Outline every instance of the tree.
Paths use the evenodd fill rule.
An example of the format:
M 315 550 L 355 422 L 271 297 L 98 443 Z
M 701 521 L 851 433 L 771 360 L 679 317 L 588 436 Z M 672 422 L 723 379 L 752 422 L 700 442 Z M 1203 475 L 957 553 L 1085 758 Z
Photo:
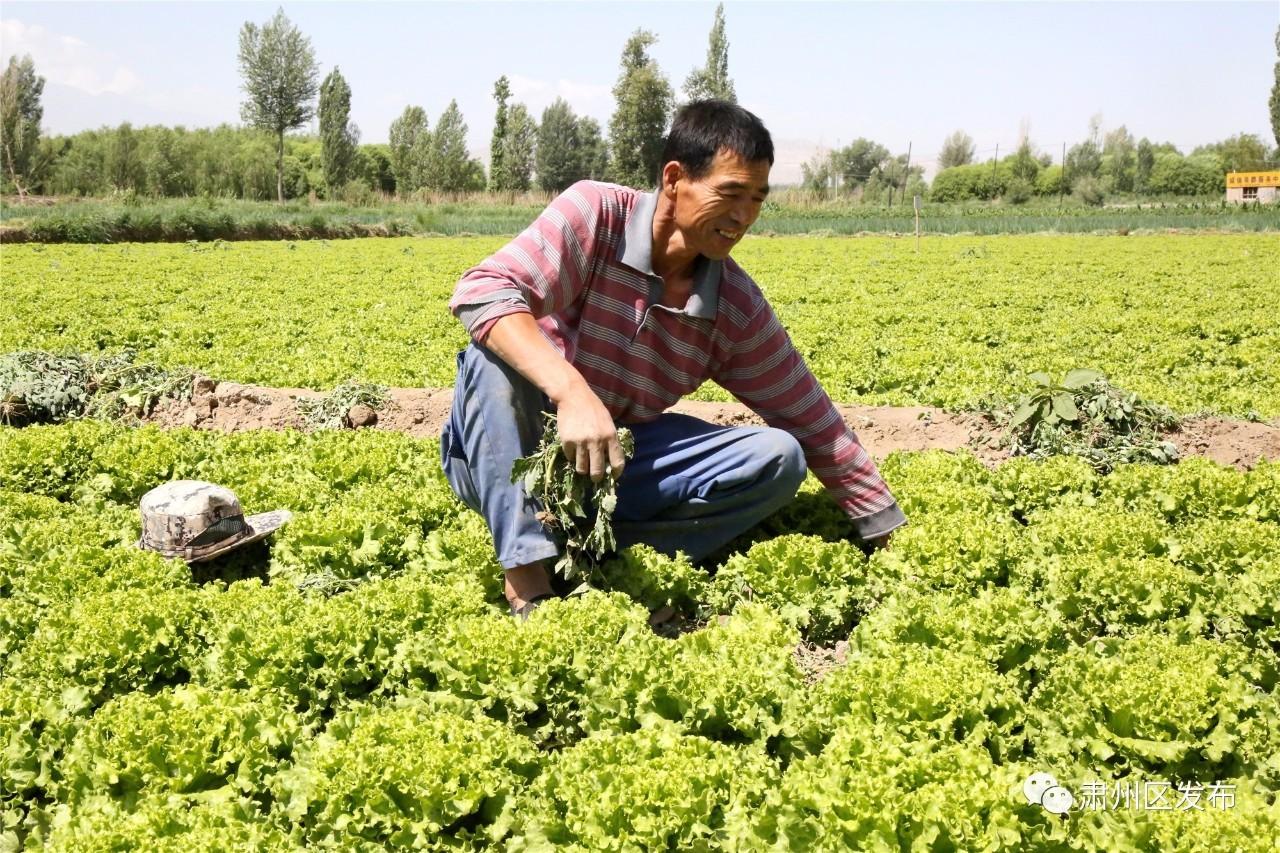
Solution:
M 143 184 L 143 164 L 140 152 L 141 140 L 130 123 L 126 122 L 120 125 L 113 134 L 108 137 L 104 160 L 104 170 L 110 186 L 117 191 L 136 190 Z
M 578 129 L 579 149 L 581 157 L 581 177 L 594 180 L 604 180 L 610 169 L 608 146 L 603 136 L 599 123 L 591 117 L 583 116 L 578 119 Z
M 1102 152 L 1102 171 L 1109 180 L 1112 189 L 1121 192 L 1132 192 L 1136 181 L 1136 145 L 1133 137 L 1124 125 L 1106 134 Z
M 483 162 L 477 158 L 472 158 L 467 161 L 461 191 L 470 192 L 483 192 L 486 186 L 486 174 Z
M 1095 115 L 1090 122 L 1089 138 L 1068 150 L 1065 166 L 1069 181 L 1073 184 L 1078 179 L 1084 177 L 1096 178 L 1100 173 L 1102 162 L 1102 154 L 1099 142 L 1101 123 L 1101 117 Z
M 647 49 L 656 42 L 656 35 L 638 28 L 628 40 L 622 53 L 621 72 L 613 91 L 617 105 L 610 121 L 610 140 L 612 175 L 616 182 L 636 187 L 647 187 L 655 184 L 660 166 L 665 133 L 672 108 L 673 94 L 670 86 L 654 60 L 648 56 Z
M 40 100 L 46 78 L 36 75 L 31 57 L 26 54 L 20 61 L 14 55 L 0 78 L 0 151 L 3 157 L 3 172 L 20 196 L 24 196 L 36 170 L 32 168 L 38 160 L 40 126 L 43 110 Z
M 538 131 L 536 151 L 536 168 L 538 184 L 544 191 L 559 193 L 583 177 L 581 142 L 579 138 L 579 122 L 570 105 L 563 98 L 558 98 L 543 111 Z
M 351 90 L 336 65 L 321 85 L 319 104 L 319 124 L 324 181 L 331 199 L 353 175 L 353 166 L 356 156 L 359 132 L 349 121 Z
M 284 200 L 284 135 L 286 131 L 302 127 L 314 116 L 313 102 L 317 92 L 318 67 L 309 39 L 294 27 L 280 8 L 272 20 L 260 28 L 251 22 L 246 22 L 240 31 L 238 61 L 248 99 L 241 106 L 241 118 L 252 126 L 272 132 L 277 139 L 277 200 Z
M 909 164 L 907 153 L 887 157 L 864 184 L 862 199 L 863 203 L 882 204 L 891 204 L 896 192 L 901 200 L 905 200 L 906 190 L 909 186 L 919 187 L 923 178 L 923 167 Z
M 475 175 L 466 146 L 467 127 L 455 98 L 438 119 L 436 130 L 431 136 L 430 153 L 427 163 L 425 186 L 435 191 L 456 193 L 464 191 L 474 184 Z
M 709 42 L 706 63 L 702 68 L 695 68 L 688 77 L 684 85 L 685 94 L 690 101 L 714 98 L 736 103 L 736 94 L 734 85 L 728 74 L 728 43 L 725 32 L 725 23 L 723 2 L 716 7 L 714 23 L 709 35 Z
M 815 192 L 824 192 L 835 183 L 836 176 L 835 159 L 836 152 L 832 151 L 827 153 L 817 152 L 807 161 L 801 164 L 802 174 L 802 184 L 805 188 Z
M 1268 159 L 1268 151 L 1263 139 L 1253 134 L 1241 133 L 1216 143 L 1198 147 L 1192 151 L 1191 156 L 1206 155 L 1216 155 L 1221 161 L 1223 168 L 1223 174 L 1230 171 L 1248 171 L 1265 169 Z
M 1269 100 L 1271 126 L 1278 150 L 1280 147 L 1280 27 L 1278 27 L 1275 38 L 1275 46 L 1277 54 L 1277 61 L 1274 67 L 1274 81 Z
M 389 143 L 391 168 L 395 178 L 397 193 L 403 196 L 423 186 L 426 172 L 425 156 L 430 152 L 430 134 L 426 112 L 421 107 L 407 106 L 401 116 L 392 122 L 389 131 Z
M 972 163 L 975 153 L 975 146 L 971 137 L 961 130 L 957 130 L 944 141 L 937 164 L 939 170 L 965 165 Z
M 530 189 L 534 168 L 538 129 L 537 124 L 524 104 L 514 104 L 510 111 L 503 155 L 503 162 L 507 175 L 504 190 L 524 192 Z
M 577 117 L 569 104 L 558 97 L 543 113 L 538 126 L 536 148 L 536 169 L 538 185 L 545 191 L 559 192 L 581 179 L 604 180 L 608 169 L 607 145 L 602 137 L 599 123 L 588 116 Z
M 508 79 L 504 74 L 495 83 L 493 95 L 498 104 L 495 119 L 494 127 L 491 139 L 489 173 L 490 189 L 500 192 L 511 189 L 512 179 L 505 162 L 508 130 L 508 109 L 507 102 L 510 96 L 510 88 Z
M 1149 190 L 1155 194 L 1185 196 L 1204 196 L 1215 195 L 1221 191 L 1222 166 L 1217 156 L 1204 154 L 1187 157 L 1183 157 L 1177 154 L 1160 152 L 1156 154 L 1155 162 L 1150 179 Z
M 1134 183 L 1134 190 L 1138 193 L 1144 193 L 1148 191 L 1150 179 L 1155 160 L 1155 149 L 1151 142 L 1145 137 L 1137 144 Z
M 850 190 L 866 183 L 868 179 L 880 172 L 891 156 L 887 148 L 866 138 L 858 138 L 845 148 L 834 153 L 834 164 L 843 186 Z
M 1020 136 L 1019 146 L 1008 161 L 1009 172 L 1014 179 L 1033 185 L 1039 173 L 1041 166 L 1029 137 L 1029 133 L 1025 127 Z

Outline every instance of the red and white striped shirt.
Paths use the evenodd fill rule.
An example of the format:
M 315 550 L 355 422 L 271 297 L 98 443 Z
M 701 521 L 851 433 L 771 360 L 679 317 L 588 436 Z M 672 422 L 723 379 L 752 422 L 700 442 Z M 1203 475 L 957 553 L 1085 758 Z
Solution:
M 792 344 L 756 283 L 730 258 L 722 262 L 699 257 L 692 291 L 683 310 L 661 305 L 662 280 L 651 268 L 652 224 L 658 196 L 611 184 L 582 181 L 565 190 L 521 235 L 461 277 L 449 306 L 479 343 L 499 318 L 517 312 L 531 313 L 550 340 L 577 369 L 619 424 L 650 421 L 709 379 L 717 382 L 774 427 L 786 430 L 800 442 L 810 468 L 852 520 L 859 537 L 876 538 L 905 523 L 905 518 L 874 464 Z

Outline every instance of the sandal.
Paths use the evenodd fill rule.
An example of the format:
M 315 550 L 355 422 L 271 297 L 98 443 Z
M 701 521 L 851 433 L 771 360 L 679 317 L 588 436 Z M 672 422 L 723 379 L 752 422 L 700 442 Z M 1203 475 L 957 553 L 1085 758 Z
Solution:
M 522 621 L 527 621 L 530 615 L 543 601 L 560 597 L 552 593 L 546 593 L 532 597 L 525 604 L 518 608 L 513 604 L 509 604 L 512 616 L 518 618 Z

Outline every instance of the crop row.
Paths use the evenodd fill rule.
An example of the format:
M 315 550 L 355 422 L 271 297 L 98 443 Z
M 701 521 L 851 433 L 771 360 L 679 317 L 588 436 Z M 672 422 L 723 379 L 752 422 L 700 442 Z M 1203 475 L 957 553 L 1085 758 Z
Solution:
M 925 240 L 918 255 L 910 240 L 789 238 L 747 240 L 735 255 L 768 295 L 800 350 L 835 399 L 876 404 L 921 404 L 965 409 L 1026 392 L 1028 373 L 1041 369 L 1058 377 L 1077 366 L 1103 369 L 1115 384 L 1182 413 L 1205 411 L 1272 419 L 1280 414 L 1280 371 L 1274 370 L 1280 332 L 1272 314 L 1280 296 L 1280 242 L 1269 235 L 1164 235 L 1140 237 L 965 237 Z M 395 239 L 334 242 L 76 246 L 17 245 L 4 247 L 6 299 L 0 304 L 0 352 L 24 349 L 99 351 L 135 347 L 140 361 L 195 368 L 220 378 L 278 386 L 329 389 L 350 378 L 396 386 L 450 387 L 454 354 L 467 340 L 445 306 L 461 273 L 502 244 L 495 238 Z M 704 399 L 728 399 L 710 384 L 699 393 Z
M 537 216 L 553 196 L 536 193 L 513 201 L 507 197 L 432 204 L 400 201 L 384 204 L 351 205 L 337 202 L 310 203 L 299 199 L 284 203 L 215 198 L 147 198 L 126 194 L 123 199 L 68 199 L 51 206 L 14 204 L 0 199 L 0 242 L 75 243 L 165 242 L 261 239 L 342 239 L 365 236 L 515 235 Z M 965 233 L 990 234 L 1128 232 L 1143 229 L 1213 229 L 1233 231 L 1274 231 L 1280 228 L 1280 214 L 1266 205 L 1213 202 L 1162 202 L 1098 208 L 1075 204 L 1063 206 L 1054 202 L 1028 205 L 927 204 L 919 220 L 926 235 Z M 910 204 L 878 205 L 784 198 L 766 203 L 753 232 L 760 234 L 854 234 L 868 232 L 910 234 L 915 230 L 914 211 Z
M 1280 833 L 1280 626 L 1280 464 L 1244 473 L 1196 460 L 1173 467 L 1124 466 L 1103 477 L 1078 460 L 1014 461 L 990 472 L 969 455 L 896 454 L 881 466 L 913 522 L 870 560 L 845 540 L 849 527 L 812 481 L 792 506 L 741 540 L 714 573 L 640 547 L 607 564 L 598 591 L 544 605 L 523 625 L 499 610 L 499 573 L 484 526 L 451 497 L 438 469 L 438 444 L 387 433 L 216 433 L 125 429 L 91 421 L 0 431 L 0 841 L 9 846 L 45 840 L 55 849 L 384 848 L 638 849 L 1262 849 Z M 297 517 L 272 538 L 197 571 L 136 548 L 138 497 L 160 481 L 188 476 L 233 488 L 249 512 L 289 506 Z M 1172 812 L 1079 811 L 1062 820 L 1022 797 L 1022 780 L 1040 770 L 1072 783 L 1162 780 L 1231 785 L 1233 805 Z M 649 611 L 666 603 L 702 620 L 705 626 L 668 640 L 648 628 Z M 796 645 L 849 640 L 842 659 L 820 678 L 800 667 Z

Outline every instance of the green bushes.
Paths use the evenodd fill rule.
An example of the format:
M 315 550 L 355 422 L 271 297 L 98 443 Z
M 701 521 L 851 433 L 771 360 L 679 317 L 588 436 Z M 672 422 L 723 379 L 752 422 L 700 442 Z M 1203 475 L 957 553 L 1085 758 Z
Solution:
M 961 166 L 956 166 L 941 170 L 934 179 L 930 192 L 931 200 L 944 203 L 965 201 L 973 199 L 990 200 L 1002 195 L 1005 191 L 1011 177 L 1007 170 L 987 164 L 972 164 Z
M 1156 154 L 1147 189 L 1152 193 L 1164 195 L 1216 195 L 1223 191 L 1223 168 L 1216 156 L 1208 155 L 1185 157 L 1171 153 Z

